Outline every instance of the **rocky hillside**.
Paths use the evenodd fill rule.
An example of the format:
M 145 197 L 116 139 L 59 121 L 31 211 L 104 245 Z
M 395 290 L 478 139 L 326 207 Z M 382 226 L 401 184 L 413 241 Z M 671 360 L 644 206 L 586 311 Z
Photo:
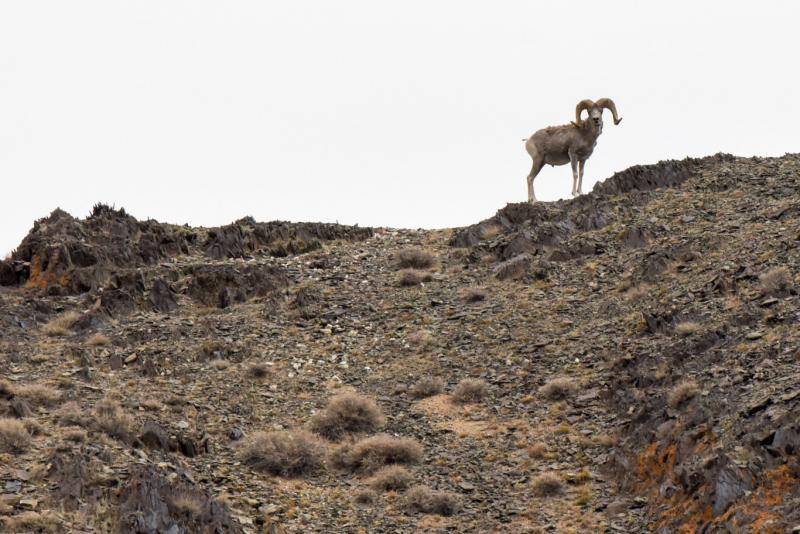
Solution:
M 248 217 L 221 228 L 192 228 L 138 220 L 122 211 L 99 205 L 82 221 L 60 210 L 39 221 L 0 270 L 0 522 L 8 532 L 299 532 L 687 533 L 800 531 L 800 155 L 748 159 L 720 155 L 631 168 L 616 174 L 580 198 L 553 203 L 509 204 L 493 217 L 468 228 L 440 231 L 373 229 L 320 224 L 259 223 Z

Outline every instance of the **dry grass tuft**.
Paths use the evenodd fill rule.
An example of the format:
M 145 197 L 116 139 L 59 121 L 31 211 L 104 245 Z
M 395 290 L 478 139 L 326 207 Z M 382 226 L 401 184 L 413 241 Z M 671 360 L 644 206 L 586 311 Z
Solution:
M 332 452 L 330 460 L 332 465 L 336 468 L 356 472 L 372 473 L 383 466 L 394 464 L 413 464 L 418 462 L 422 456 L 422 448 L 415 440 L 407 438 L 397 438 L 384 434 L 379 434 L 354 443 L 349 443 L 340 446 Z
M 111 344 L 111 339 L 107 336 L 101 333 L 95 333 L 87 339 L 86 344 L 91 347 L 106 346 Z
M 257 432 L 248 437 L 238 452 L 238 456 L 241 461 L 257 470 L 284 477 L 296 477 L 316 470 L 322 465 L 324 445 L 314 434 L 306 431 L 276 431 L 272 432 Z
M 311 428 L 313 432 L 329 439 L 338 440 L 350 433 L 371 432 L 376 430 L 385 424 L 385 418 L 377 404 L 372 399 L 353 393 L 343 393 L 330 399 L 324 410 L 316 414 L 311 421 Z
M 537 459 L 542 458 L 547 450 L 547 445 L 541 442 L 537 442 L 527 447 L 527 453 L 529 457 L 533 459 Z
M 73 401 L 69 401 L 62 405 L 60 409 L 56 412 L 58 424 L 62 426 L 77 426 L 86 427 L 89 423 L 89 418 L 82 410 L 77 402 Z
M 400 269 L 427 269 L 433 266 L 434 262 L 434 257 L 431 252 L 421 249 L 413 248 L 399 251 L 397 254 L 396 266 Z
M 535 478 L 532 483 L 532 489 L 535 496 L 542 497 L 550 497 L 563 493 L 563 482 L 560 477 L 552 473 L 545 473 Z
M 209 362 L 209 366 L 217 370 L 224 370 L 230 367 L 230 361 L 223 359 L 215 359 Z
M 792 277 L 788 268 L 784 266 L 774 268 L 764 273 L 759 276 L 759 290 L 763 296 L 776 296 L 785 294 L 792 286 Z
M 26 426 L 20 421 L 16 419 L 6 418 L 0 418 L 0 452 L 13 453 L 21 453 L 25 451 L 30 444 L 31 438 Z
M 398 465 L 391 465 L 379 469 L 367 482 L 370 487 L 377 491 L 396 491 L 406 489 L 412 481 L 412 476 L 410 472 L 404 468 Z
M 697 333 L 703 328 L 699 323 L 692 321 L 685 321 L 677 324 L 674 329 L 677 334 L 684 337 L 688 337 Z
M 409 393 L 413 398 L 420 399 L 430 397 L 441 393 L 444 388 L 444 383 L 442 379 L 437 377 L 424 377 L 417 382 L 409 391 Z
M 14 387 L 14 394 L 26 400 L 32 405 L 48 406 L 57 403 L 61 398 L 61 394 L 57 389 L 41 384 L 28 384 Z
M 81 313 L 74 311 L 68 311 L 54 318 L 41 327 L 42 332 L 49 336 L 67 336 L 73 333 L 71 329 L 81 317 Z
M 462 297 L 465 302 L 470 303 L 474 303 L 481 302 L 485 301 L 487 297 L 487 293 L 485 290 L 477 288 L 471 288 L 466 290 L 462 293 Z
M 247 367 L 246 374 L 248 377 L 254 380 L 262 380 L 266 378 L 270 375 L 272 371 L 271 367 L 264 363 L 252 363 Z
M 408 335 L 407 340 L 412 346 L 419 350 L 423 350 L 432 347 L 435 343 L 435 339 L 431 332 L 424 330 L 419 330 Z
M 546 399 L 553 401 L 564 400 L 574 393 L 577 388 L 577 385 L 574 380 L 566 377 L 560 377 L 551 380 L 539 388 L 539 394 Z
M 488 385 L 483 379 L 464 379 L 457 384 L 452 393 L 452 400 L 457 403 L 476 403 L 481 401 L 489 393 Z
M 172 497 L 169 503 L 171 508 L 177 515 L 181 515 L 187 517 L 199 517 L 202 513 L 204 504 L 201 498 L 193 494 L 185 492 L 180 492 Z
M 134 419 L 129 415 L 123 412 L 122 408 L 116 400 L 108 399 L 104 399 L 97 402 L 94 409 L 95 421 L 99 429 L 110 436 L 126 443 L 130 443 L 134 424 Z
M 426 486 L 418 485 L 410 488 L 406 495 L 406 506 L 409 511 L 417 513 L 430 513 L 445 516 L 451 516 L 458 512 L 460 508 L 460 504 L 458 496 L 450 492 L 434 490 Z
M 365 488 L 363 488 L 356 491 L 353 497 L 354 503 L 361 505 L 372 505 L 376 503 L 379 497 L 375 491 Z
M 668 395 L 667 402 L 671 408 L 676 409 L 695 396 L 701 391 L 697 383 L 693 381 L 685 381 L 676 385 Z
M 13 516 L 8 516 L 0 518 L 0 524 L 3 532 L 20 533 L 34 532 L 41 533 L 55 533 L 64 532 L 63 526 L 61 521 L 55 513 L 48 511 L 41 512 L 31 511 L 26 511 Z
M 87 440 L 87 435 L 86 431 L 80 428 L 73 428 L 69 429 L 66 429 L 62 435 L 65 440 L 76 443 L 85 443 Z
M 411 287 L 420 285 L 424 282 L 428 282 L 432 280 L 432 276 L 428 273 L 410 269 L 400 271 L 398 283 L 402 287 Z
M 490 239 L 497 236 L 503 231 L 503 227 L 501 225 L 494 223 L 481 227 L 479 231 L 479 238 L 482 240 Z

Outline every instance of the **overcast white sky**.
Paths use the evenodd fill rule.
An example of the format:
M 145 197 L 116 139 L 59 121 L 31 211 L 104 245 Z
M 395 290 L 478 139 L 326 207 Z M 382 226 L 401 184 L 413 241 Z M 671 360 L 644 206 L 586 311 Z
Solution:
M 740 155 L 776 155 L 800 151 L 796 117 L 800 93 L 800 2 L 786 1 L 557 2 L 509 1 L 213 1 L 63 1 L 1 0 L 0 11 L 0 254 L 15 248 L 35 220 L 57 207 L 84 217 L 96 202 L 113 203 L 139 217 L 208 226 L 227 223 L 247 214 L 259 220 L 328 221 L 399 227 L 449 227 L 469 224 L 490 216 L 507 202 L 524 201 L 530 161 L 520 140 L 543 126 L 569 122 L 578 99 L 613 97 L 624 120 L 617 128 L 609 120 L 585 171 L 584 190 L 630 165 L 725 151 Z M 536 182 L 537 195 L 545 201 L 567 196 L 572 186 L 569 167 L 545 167 Z

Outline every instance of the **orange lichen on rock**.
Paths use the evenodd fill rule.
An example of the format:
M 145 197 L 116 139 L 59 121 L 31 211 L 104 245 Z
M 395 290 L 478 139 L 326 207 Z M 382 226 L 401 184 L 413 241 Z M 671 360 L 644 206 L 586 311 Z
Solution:
M 59 276 L 55 273 L 60 262 L 60 255 L 59 251 L 55 251 L 47 263 L 47 268 L 43 270 L 43 264 L 42 259 L 38 254 L 34 254 L 31 259 L 30 266 L 30 274 L 26 286 L 27 288 L 40 289 L 45 289 L 54 285 L 64 287 L 68 285 L 70 280 L 68 274 L 63 274 Z

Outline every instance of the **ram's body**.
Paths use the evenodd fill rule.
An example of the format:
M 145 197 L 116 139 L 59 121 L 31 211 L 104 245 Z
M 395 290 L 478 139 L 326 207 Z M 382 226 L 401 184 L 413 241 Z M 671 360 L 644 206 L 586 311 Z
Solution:
M 526 149 L 532 159 L 533 165 L 530 173 L 527 178 L 529 202 L 534 202 L 533 180 L 544 165 L 563 165 L 570 162 L 573 173 L 573 196 L 581 194 L 584 163 L 591 155 L 603 128 L 602 113 L 604 108 L 611 109 L 616 125 L 623 119 L 617 117 L 616 107 L 611 99 L 603 98 L 594 103 L 590 100 L 582 100 L 576 108 L 576 121 L 567 125 L 547 127 L 538 131 L 526 140 Z M 588 111 L 589 116 L 583 120 L 579 117 L 584 109 Z

